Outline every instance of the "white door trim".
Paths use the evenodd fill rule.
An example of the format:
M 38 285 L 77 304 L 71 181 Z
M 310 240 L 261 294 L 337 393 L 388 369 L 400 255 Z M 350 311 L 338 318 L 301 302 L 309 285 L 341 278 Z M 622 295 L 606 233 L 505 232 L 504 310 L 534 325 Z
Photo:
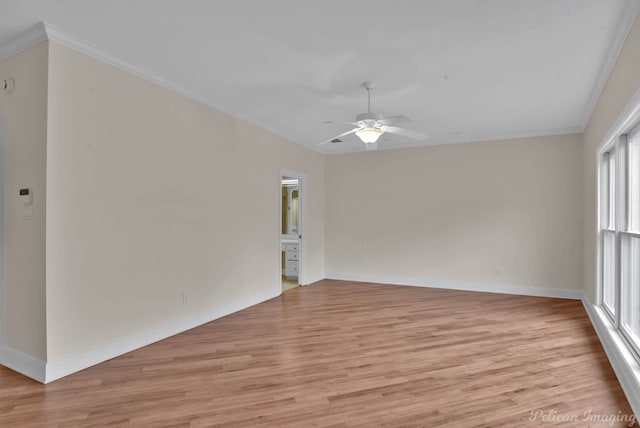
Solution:
M 299 230 L 298 235 L 303 237 L 299 241 L 299 273 L 298 281 L 299 285 L 307 285 L 307 274 L 306 270 L 307 252 L 307 247 L 306 243 L 307 239 L 307 178 L 305 174 L 284 168 L 280 168 L 277 187 L 279 196 L 278 200 L 281 201 L 281 189 L 282 185 L 281 181 L 283 176 L 299 179 L 299 188 L 300 192 L 299 199 Z M 279 202 L 278 207 L 279 212 L 278 217 L 280 220 L 278 230 L 278 253 L 280 256 L 281 248 L 281 238 L 282 212 L 282 208 Z
M 4 197 L 5 171 L 5 160 L 6 128 L 4 119 L 0 118 L 0 363 L 5 360 L 3 354 L 5 349 L 4 342 L 3 307 L 4 269 L 3 246 L 4 242 L 3 237 L 3 226 L 5 201 Z

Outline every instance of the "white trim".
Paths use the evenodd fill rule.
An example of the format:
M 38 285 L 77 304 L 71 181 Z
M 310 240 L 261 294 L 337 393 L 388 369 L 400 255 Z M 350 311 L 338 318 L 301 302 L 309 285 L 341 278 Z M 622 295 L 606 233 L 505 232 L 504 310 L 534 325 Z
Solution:
M 44 383 L 47 383 L 121 355 L 199 326 L 225 316 L 279 296 L 281 291 L 279 288 L 269 292 L 243 299 L 219 308 L 214 308 L 209 312 L 191 316 L 154 329 L 107 344 L 95 349 L 80 353 L 61 360 L 51 362 L 46 364 L 46 376 L 43 376 Z
M 461 144 L 475 142 L 483 142 L 543 137 L 576 134 L 582 133 L 583 129 L 575 127 L 546 129 L 537 131 L 527 131 L 515 133 L 484 132 L 472 133 L 454 137 L 430 138 L 425 141 L 401 141 L 395 142 L 391 145 L 379 144 L 376 150 L 392 150 L 396 149 L 425 147 L 448 144 Z M 360 144 L 337 144 L 331 145 L 327 144 L 319 147 L 308 147 L 327 155 L 335 155 L 362 151 Z
M 284 168 L 280 168 L 278 180 L 278 189 L 279 195 L 278 200 L 281 201 L 281 181 L 283 176 L 294 178 L 298 179 L 300 192 L 299 201 L 299 212 L 300 214 L 298 235 L 302 236 L 302 239 L 299 239 L 299 258 L 298 285 L 308 285 L 307 278 L 307 232 L 307 202 L 308 198 L 307 191 L 308 191 L 306 174 Z M 282 207 L 278 202 L 279 216 L 278 237 L 279 255 L 281 250 L 281 243 Z M 280 261 L 280 257 L 277 259 Z
M 601 289 L 601 285 L 603 277 L 602 260 L 602 242 L 603 238 L 601 230 L 603 211 L 601 200 L 602 196 L 603 164 L 603 155 L 600 151 L 596 150 L 596 217 L 595 238 L 596 260 L 594 267 L 596 291 L 595 292 L 595 300 L 597 305 L 601 304 L 603 298 L 603 294 Z M 583 260 L 586 259 L 583 249 Z
M 631 353 L 602 310 L 590 302 L 586 296 L 583 296 L 582 302 L 613 369 L 634 413 L 640 416 L 640 366 Z
M 602 218 L 602 166 L 601 168 L 602 157 L 605 152 L 613 148 L 619 136 L 628 132 L 640 121 L 640 89 L 638 89 L 630 99 L 596 148 L 595 164 L 596 176 L 596 202 L 597 206 L 595 230 L 594 231 L 596 254 L 596 262 L 594 267 L 596 282 L 596 305 L 602 304 L 602 277 L 603 273 L 601 268 L 602 260 L 601 242 L 602 238 L 601 232 Z
M 629 132 L 636 123 L 640 121 L 640 88 L 633 95 L 620 113 L 618 117 L 610 128 L 597 147 L 596 152 L 597 156 L 601 156 L 617 138 L 618 136 Z
M 209 107 L 220 111 L 286 139 L 276 128 L 262 124 L 257 124 L 243 113 L 228 108 L 210 99 L 169 81 L 161 76 L 154 74 L 102 50 L 76 36 L 62 30 L 45 22 L 44 24 L 49 40 L 113 66 L 171 91 L 189 98 Z M 571 127 L 505 134 L 496 132 L 475 133 L 459 137 L 429 140 L 429 145 L 483 141 L 538 137 L 581 133 L 584 128 L 576 127 Z M 397 148 L 420 147 L 425 146 L 419 142 L 406 142 L 401 145 L 396 145 L 387 148 Z M 309 146 L 298 143 L 302 146 L 320 153 L 332 154 L 334 152 L 327 152 L 315 145 Z M 350 150 L 348 146 L 346 150 L 340 152 L 361 151 L 361 145 L 352 147 L 357 150 Z M 325 145 L 324 148 L 331 146 Z M 340 145 L 344 147 L 349 145 Z
M 44 383 L 45 381 L 46 363 L 43 361 L 30 356 L 3 345 L 0 349 L 0 364 L 15 371 L 31 378 L 39 382 Z
M 588 124 L 588 123 L 613 69 L 616 63 L 617 59 L 623 48 L 634 22 L 640 11 L 640 1 L 636 0 L 625 0 L 617 24 L 616 29 L 598 73 L 596 80 L 582 114 L 578 128 L 583 132 Z
M 603 286 L 602 251 L 602 235 L 601 231 L 602 221 L 602 157 L 605 152 L 613 148 L 618 140 L 618 137 L 630 131 L 640 120 L 640 89 L 638 89 L 629 100 L 612 125 L 596 148 L 595 164 L 596 176 L 596 220 L 594 232 L 596 255 L 596 262 L 594 267 L 596 282 L 595 299 L 596 297 L 596 305 L 602 304 L 603 300 L 603 294 L 602 290 Z
M 16 38 L 0 47 L 0 60 L 7 58 L 29 48 L 42 41 L 49 40 L 73 50 L 98 60 L 209 107 L 225 113 L 276 135 L 286 138 L 280 131 L 271 126 L 256 123 L 242 112 L 236 111 L 158 75 L 117 57 L 95 46 L 79 37 L 45 22 L 40 22 L 26 31 Z M 400 148 L 421 147 L 434 145 L 540 137 L 582 133 L 627 36 L 634 18 L 638 14 L 637 0 L 627 0 L 623 9 L 624 14 L 617 32 L 588 103 L 580 125 L 573 127 L 560 128 L 509 133 L 491 132 L 473 133 L 462 136 L 430 139 L 426 145 L 419 142 L 404 142 L 387 147 L 381 146 L 381 150 Z M 362 150 L 360 145 L 353 146 L 343 145 L 337 150 L 328 146 L 321 147 L 300 145 L 320 153 L 329 154 L 338 154 Z
M 595 166 L 596 170 L 596 222 L 595 226 L 596 260 L 595 266 L 596 278 L 596 305 L 592 304 L 584 294 L 583 299 L 583 304 L 625 394 L 635 414 L 640 414 L 640 366 L 633 355 L 621 333 L 615 328 L 620 316 L 620 256 L 619 237 L 625 227 L 626 195 L 622 195 L 621 191 L 626 193 L 626 186 L 616 185 L 616 228 L 616 250 L 618 254 L 616 258 L 616 315 L 610 318 L 605 309 L 597 306 L 603 304 L 603 265 L 602 242 L 603 203 L 602 199 L 603 179 L 602 159 L 605 152 L 615 148 L 617 157 L 616 167 L 619 174 L 616 181 L 618 184 L 625 182 L 621 178 L 623 164 L 620 160 L 621 149 L 626 149 L 626 140 L 620 137 L 628 133 L 640 120 L 640 90 L 637 90 L 626 105 L 596 148 Z M 624 205 L 625 210 L 619 209 Z
M 164 88 L 226 114 L 286 139 L 288 139 L 272 126 L 256 123 L 242 112 L 236 111 L 218 103 L 207 97 L 203 96 L 196 92 L 174 83 L 163 77 L 124 60 L 95 46 L 89 42 L 79 37 L 45 22 L 40 22 L 46 30 L 48 40 L 100 61 Z
M 459 281 L 443 280 L 435 280 L 411 278 L 393 277 L 370 277 L 362 275 L 343 273 L 332 273 L 327 275 L 327 279 L 376 283 L 409 286 L 467 291 L 484 292 L 506 294 L 570 299 L 581 300 L 583 294 L 581 290 L 553 288 L 543 288 L 503 284 L 477 283 Z
M 5 180 L 4 176 L 5 164 L 6 128 L 4 119 L 0 117 L 0 351 L 4 345 L 4 331 L 3 318 L 4 308 L 3 304 L 4 274 L 4 254 L 3 249 L 4 239 L 3 228 L 5 200 L 4 197 L 4 186 Z M 0 355 L 0 364 L 2 360 Z
M 0 61 L 15 55 L 47 40 L 48 38 L 44 22 L 39 22 L 39 23 L 29 28 L 10 41 L 0 46 Z
M 526 131 L 514 133 L 486 132 L 480 132 L 457 137 L 441 138 L 428 139 L 429 143 L 438 144 L 453 144 L 470 142 L 495 141 L 509 139 L 534 138 L 539 137 L 562 135 L 575 134 L 581 133 L 582 129 L 578 127 L 568 127 L 564 128 L 556 128 L 530 131 Z

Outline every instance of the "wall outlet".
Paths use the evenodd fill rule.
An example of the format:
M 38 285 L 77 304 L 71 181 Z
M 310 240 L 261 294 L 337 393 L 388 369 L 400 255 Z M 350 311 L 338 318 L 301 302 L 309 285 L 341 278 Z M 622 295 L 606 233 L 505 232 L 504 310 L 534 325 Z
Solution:
M 186 303 L 188 298 L 188 294 L 184 292 L 181 295 L 183 305 L 184 304 Z

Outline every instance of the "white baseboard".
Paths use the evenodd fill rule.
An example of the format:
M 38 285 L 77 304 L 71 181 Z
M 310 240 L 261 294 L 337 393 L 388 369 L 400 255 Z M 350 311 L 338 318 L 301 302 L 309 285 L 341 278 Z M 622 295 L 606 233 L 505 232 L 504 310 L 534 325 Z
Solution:
M 247 298 L 219 308 L 215 308 L 210 312 L 194 315 L 154 329 L 149 331 L 134 335 L 73 356 L 46 364 L 46 370 L 39 380 L 44 383 L 50 382 L 126 353 L 191 329 L 206 323 L 265 301 L 279 296 L 280 292 L 279 288 L 269 292 Z M 34 377 L 20 370 L 16 370 L 31 377 Z
M 495 293 L 544 297 L 560 298 L 581 300 L 583 294 L 581 290 L 564 289 L 554 288 L 542 288 L 503 284 L 475 283 L 459 281 L 441 280 L 432 280 L 411 278 L 393 277 L 379 277 L 339 273 L 332 273 L 327 275 L 327 279 L 377 283 L 382 284 L 389 284 L 433 288 Z
M 601 309 L 595 306 L 583 295 L 583 304 L 593 326 L 604 349 L 610 363 L 613 369 L 632 409 L 635 415 L 640 415 L 640 366 L 611 324 L 607 321 Z
M 3 345 L 0 351 L 0 364 L 15 371 L 42 383 L 45 383 L 45 377 L 46 363 L 43 361 L 30 356 Z

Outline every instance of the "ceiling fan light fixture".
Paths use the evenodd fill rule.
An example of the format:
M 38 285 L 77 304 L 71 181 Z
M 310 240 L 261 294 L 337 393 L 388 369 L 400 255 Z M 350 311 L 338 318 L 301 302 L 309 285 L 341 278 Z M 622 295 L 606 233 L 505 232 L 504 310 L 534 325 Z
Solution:
M 425 139 L 426 135 L 421 133 L 409 130 L 395 125 L 412 121 L 405 116 L 386 116 L 371 111 L 371 92 L 373 87 L 371 82 L 365 82 L 361 85 L 367 90 L 368 106 L 366 113 L 358 114 L 354 122 L 345 122 L 345 124 L 351 125 L 355 125 L 356 127 L 331 138 L 318 143 L 318 147 L 328 143 L 340 142 L 342 137 L 353 134 L 356 134 L 365 145 L 366 150 L 375 150 L 377 147 L 376 143 L 381 135 L 386 134 L 397 134 L 401 136 L 421 141 Z M 335 123 L 330 120 L 323 123 Z
M 371 143 L 375 143 L 378 139 L 378 138 L 385 132 L 378 128 L 368 127 L 370 128 L 362 128 L 354 133 L 366 144 Z

